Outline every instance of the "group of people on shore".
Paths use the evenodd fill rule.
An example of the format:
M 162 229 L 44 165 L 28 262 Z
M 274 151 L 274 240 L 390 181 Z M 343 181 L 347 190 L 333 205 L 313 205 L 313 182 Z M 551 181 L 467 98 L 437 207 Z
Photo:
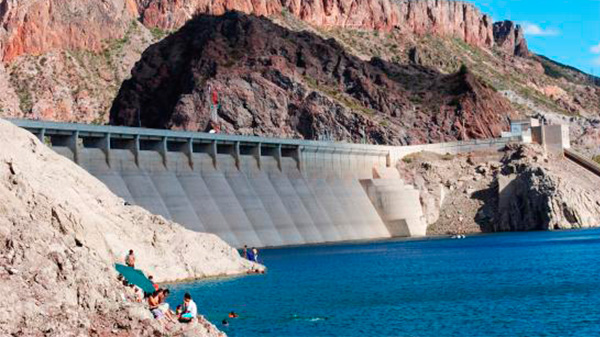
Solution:
M 188 292 L 184 294 L 183 304 L 177 306 L 176 310 L 172 311 L 165 299 L 170 295 L 170 290 L 161 288 L 153 281 L 153 275 L 147 277 L 152 283 L 155 291 L 151 293 L 146 293 L 139 287 L 126 281 L 121 274 L 118 279 L 126 286 L 133 290 L 133 301 L 140 303 L 145 300 L 151 313 L 155 319 L 172 323 L 189 323 L 194 321 L 198 315 L 197 306 Z M 135 268 L 135 255 L 133 249 L 129 251 L 125 258 L 125 264 L 130 267 Z
M 170 293 L 169 289 L 159 289 L 147 297 L 147 303 L 151 312 L 157 320 L 166 319 L 171 322 L 190 323 L 197 317 L 197 306 L 189 293 L 185 293 L 183 303 L 177 306 L 176 311 L 171 311 L 168 303 L 164 302 Z
M 183 303 L 177 307 L 174 312 L 165 301 L 170 294 L 170 290 L 161 288 L 153 281 L 153 275 L 147 277 L 152 283 L 155 291 L 151 293 L 146 293 L 139 287 L 126 281 L 121 274 L 118 279 L 126 286 L 132 290 L 131 297 L 133 301 L 140 303 L 146 302 L 150 311 L 155 318 L 165 324 L 167 329 L 170 330 L 169 324 L 174 323 L 189 323 L 194 321 L 197 317 L 198 313 L 197 306 L 189 293 L 185 293 Z M 259 253 L 258 249 L 254 247 L 250 249 L 245 245 L 242 253 L 243 257 L 251 261 L 259 263 L 258 257 Z M 136 258 L 133 250 L 129 250 L 128 254 L 125 257 L 125 263 L 128 267 L 135 268 Z M 233 311 L 228 314 L 228 319 L 234 319 L 240 317 Z M 254 269 L 247 273 L 264 273 L 264 270 Z M 223 326 L 228 326 L 229 322 L 226 318 L 221 322 Z
M 245 245 L 242 252 L 242 255 L 244 258 L 254 262 L 257 262 L 257 264 L 259 260 L 258 259 L 259 252 L 257 248 L 253 247 L 250 249 Z

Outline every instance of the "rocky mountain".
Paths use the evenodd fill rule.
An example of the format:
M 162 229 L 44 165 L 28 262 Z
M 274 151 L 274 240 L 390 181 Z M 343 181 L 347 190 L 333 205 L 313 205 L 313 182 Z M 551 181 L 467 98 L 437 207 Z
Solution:
M 203 14 L 219 15 L 232 10 L 263 16 L 291 31 L 307 31 L 326 39 L 335 39 L 345 52 L 369 63 L 384 62 L 402 67 L 419 66 L 443 75 L 456 74 L 464 63 L 473 78 L 505 96 L 510 102 L 509 109 L 502 106 L 493 111 L 505 117 L 516 111 L 520 115 L 553 114 L 583 117 L 584 121 L 578 133 L 584 134 L 585 125 L 592 123 L 599 114 L 600 92 L 594 78 L 529 52 L 521 28 L 510 22 L 494 23 L 491 17 L 480 12 L 474 5 L 456 1 L 424 0 L 356 0 L 350 1 L 258 0 L 108 0 L 100 2 L 95 0 L 0 0 L 0 55 L 3 61 L 0 67 L 0 84 L 5 94 L 0 97 L 0 115 L 98 123 L 108 123 L 110 109 L 123 81 L 127 79 L 144 50 L 157 50 L 154 44 L 183 27 L 193 16 Z M 373 136 L 369 140 L 386 142 L 397 135 L 402 137 L 392 143 L 402 143 L 410 138 L 395 130 L 392 136 Z M 380 122 L 389 114 L 372 107 L 365 101 L 361 109 L 372 109 Z M 197 123 L 207 120 L 205 111 L 199 111 L 200 116 L 189 126 L 198 129 L 206 127 Z M 330 98 L 348 94 L 334 87 L 325 96 Z M 281 136 L 307 136 L 306 132 L 295 132 L 285 129 Z M 271 126 L 252 128 L 265 135 Z M 243 121 L 240 133 L 251 133 Z M 364 138 L 360 133 L 342 139 Z M 458 133 L 454 129 L 448 136 L 455 139 Z M 333 111 L 322 109 L 325 114 L 336 115 Z M 440 102 L 430 109 L 443 108 Z M 478 135 L 480 130 L 472 130 L 471 135 Z M 423 135 L 414 141 L 428 140 Z M 588 138 L 580 143 L 590 143 Z M 121 119 L 127 120 L 127 112 Z
M 402 144 L 420 143 L 444 140 L 499 136 L 501 130 L 507 127 L 506 115 L 512 110 L 508 101 L 465 69 L 458 73 L 447 75 L 419 66 L 397 64 L 374 58 L 368 62 L 346 52 L 334 39 L 327 40 L 308 32 L 295 32 L 274 24 L 268 19 L 236 13 L 229 13 L 222 16 L 201 16 L 191 20 L 182 29 L 146 50 L 132 72 L 132 78 L 124 82 L 111 110 L 111 124 L 135 125 L 139 116 L 141 125 L 156 128 L 164 127 L 191 130 L 204 130 L 208 124 L 211 93 L 208 88 L 220 92 L 220 108 L 221 126 L 226 132 L 314 139 L 329 131 L 336 140 L 360 141 L 362 136 L 371 143 Z M 496 113 L 501 109 L 505 114 Z

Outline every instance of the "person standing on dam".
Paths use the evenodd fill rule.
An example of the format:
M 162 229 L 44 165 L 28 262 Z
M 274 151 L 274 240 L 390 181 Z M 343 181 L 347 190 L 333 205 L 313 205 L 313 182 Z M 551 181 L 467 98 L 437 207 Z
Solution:
M 243 258 L 248 259 L 248 249 L 247 245 L 244 245 L 243 252 Z

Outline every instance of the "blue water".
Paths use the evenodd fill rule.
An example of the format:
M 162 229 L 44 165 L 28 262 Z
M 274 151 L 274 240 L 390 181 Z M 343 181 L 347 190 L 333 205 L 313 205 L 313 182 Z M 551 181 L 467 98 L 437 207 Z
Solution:
M 189 291 L 197 302 L 200 312 L 230 336 L 520 336 L 600 336 L 600 230 L 582 231 L 518 233 L 476 236 L 461 240 L 444 239 L 335 245 L 265 250 L 260 255 L 269 269 L 268 274 L 174 285 L 170 299 L 172 305 L 182 298 L 184 292 Z M 232 309 L 240 314 L 240 318 L 231 320 L 228 328 L 219 323 Z

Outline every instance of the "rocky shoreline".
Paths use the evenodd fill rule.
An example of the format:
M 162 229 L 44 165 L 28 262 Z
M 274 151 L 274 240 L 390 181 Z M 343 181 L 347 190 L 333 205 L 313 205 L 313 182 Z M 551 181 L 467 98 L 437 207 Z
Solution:
M 471 233 L 486 233 L 511 231 L 548 230 L 600 227 L 600 198 L 594 190 L 600 183 L 600 178 L 592 173 L 563 157 L 550 155 L 536 145 L 515 145 L 508 146 L 504 151 L 461 155 L 440 155 L 429 153 L 422 153 L 407 157 L 397 165 L 405 182 L 414 184 L 420 191 L 422 204 L 428 225 L 427 236 L 448 235 Z
M 122 199 L 115 196 L 101 183 L 71 161 L 57 154 L 37 140 L 33 135 L 5 121 L 0 120 L 0 232 L 0 289 L 5 294 L 0 313 L 0 335 L 39 336 L 146 336 L 163 335 L 163 329 L 142 304 L 123 301 L 123 295 L 127 290 L 118 284 L 114 263 L 122 262 L 127 250 L 134 249 L 137 257 L 136 267 L 153 276 L 157 282 L 175 281 L 221 275 L 243 275 L 249 270 L 265 268 L 241 258 L 236 250 L 214 235 L 194 232 L 154 215 L 139 207 L 125 205 Z M 217 336 L 218 330 L 201 319 L 194 331 L 199 336 Z

